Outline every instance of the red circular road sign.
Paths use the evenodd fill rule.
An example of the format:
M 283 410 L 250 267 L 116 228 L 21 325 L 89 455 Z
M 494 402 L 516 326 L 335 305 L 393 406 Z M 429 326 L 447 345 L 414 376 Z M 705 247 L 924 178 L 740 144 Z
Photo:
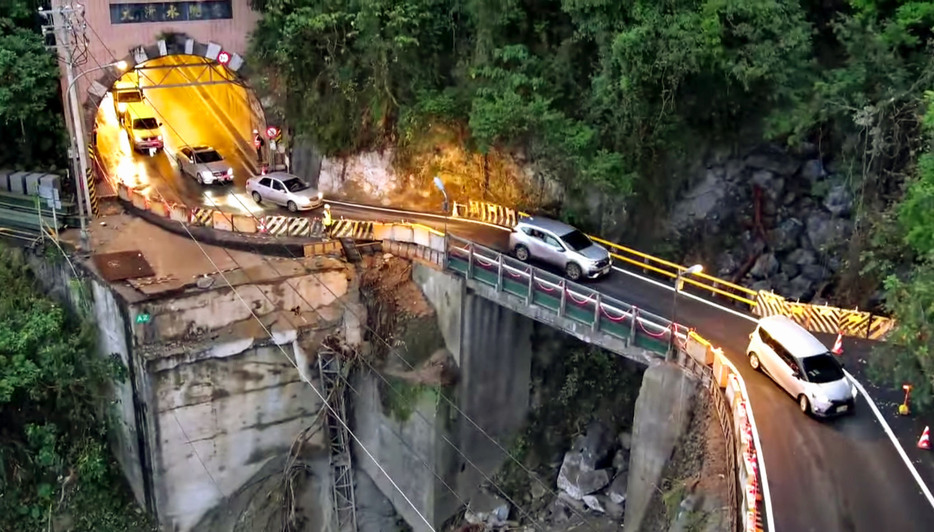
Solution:
M 222 51 L 218 54 L 217 58 L 217 62 L 221 64 L 226 66 L 230 61 L 231 60 L 231 56 L 228 52 L 224 51 Z
M 266 134 L 268 138 L 272 139 L 276 139 L 278 136 L 280 131 L 278 127 L 274 126 L 269 126 L 266 130 Z

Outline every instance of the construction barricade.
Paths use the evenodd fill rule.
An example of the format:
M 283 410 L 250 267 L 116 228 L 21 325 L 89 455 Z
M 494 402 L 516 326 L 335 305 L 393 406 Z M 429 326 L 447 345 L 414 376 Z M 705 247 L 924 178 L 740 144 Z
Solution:
M 233 231 L 233 223 L 230 215 L 214 209 L 211 213 L 212 220 L 211 223 L 214 229 L 222 231 Z
M 473 200 L 469 200 L 465 203 L 454 202 L 452 210 L 452 217 L 457 218 L 464 218 L 471 219 L 510 228 L 514 227 L 521 216 L 529 216 L 516 210 L 493 203 Z
M 342 219 L 334 221 L 328 230 L 329 236 L 336 239 L 345 238 L 349 238 L 359 240 L 375 240 L 374 235 L 374 222 Z
M 193 225 L 205 227 L 213 227 L 214 217 L 214 210 L 211 209 L 195 208 L 190 209 L 190 216 L 189 223 Z
M 164 201 L 160 200 L 149 201 L 149 209 L 152 213 L 164 218 L 170 218 L 170 208 Z
M 258 229 L 257 226 L 257 220 L 255 216 L 251 215 L 239 215 L 235 214 L 231 216 L 231 223 L 235 232 L 250 234 L 256 233 Z
M 170 213 L 169 218 L 172 220 L 177 222 L 188 223 L 190 218 L 190 214 L 188 209 L 185 205 L 179 204 L 172 204 L 169 209 Z
M 763 502 L 763 488 L 760 458 L 757 449 L 758 440 L 755 423 L 745 386 L 739 373 L 733 364 L 726 358 L 721 350 L 693 331 L 689 331 L 680 345 L 678 363 L 687 370 L 699 377 L 710 392 L 716 406 L 717 416 L 728 447 L 728 461 L 733 472 L 729 485 L 731 497 L 740 503 L 735 515 L 741 521 L 731 528 L 758 532 L 765 529 L 765 506 Z
M 823 305 L 818 305 L 789 301 L 779 295 L 765 291 L 758 291 L 755 312 L 758 316 L 785 315 L 810 331 L 831 334 L 843 333 L 843 335 L 878 340 L 883 338 L 896 326 L 893 319 L 864 311 L 845 309 Z

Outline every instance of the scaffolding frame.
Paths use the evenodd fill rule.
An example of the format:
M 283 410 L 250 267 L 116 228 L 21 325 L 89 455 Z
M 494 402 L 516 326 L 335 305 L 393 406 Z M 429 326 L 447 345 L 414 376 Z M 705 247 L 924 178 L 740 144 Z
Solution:
M 331 402 L 331 409 L 325 409 L 325 426 L 327 434 L 332 481 L 332 498 L 339 532 L 357 532 L 356 506 L 349 432 L 347 422 L 345 398 L 346 393 L 346 378 L 349 373 L 350 364 L 342 364 L 340 355 L 324 343 L 319 351 L 317 359 L 319 372 L 324 394 Z

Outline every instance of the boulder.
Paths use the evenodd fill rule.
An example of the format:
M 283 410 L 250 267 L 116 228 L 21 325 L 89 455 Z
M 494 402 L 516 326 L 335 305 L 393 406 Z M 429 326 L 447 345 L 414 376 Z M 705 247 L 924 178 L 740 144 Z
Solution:
M 618 473 L 628 471 L 629 454 L 628 450 L 621 448 L 616 453 L 613 458 L 612 465 L 613 470 Z
M 617 475 L 606 491 L 607 496 L 615 503 L 620 505 L 624 505 L 627 499 L 628 481 L 628 471 Z
M 583 496 L 597 492 L 609 484 L 610 480 L 609 472 L 605 469 L 597 470 L 586 469 L 582 465 L 583 460 L 580 452 L 569 451 L 565 456 L 557 478 L 557 487 L 575 500 L 582 500 Z
M 820 282 L 829 279 L 832 273 L 829 269 L 817 264 L 808 264 L 801 267 L 801 276 L 812 281 Z
M 767 253 L 760 256 L 756 261 L 749 273 L 755 278 L 760 279 L 768 277 L 775 274 L 779 268 L 779 263 L 774 254 L 770 253 Z
M 758 170 L 752 173 L 752 183 L 762 188 L 765 193 L 766 197 L 774 202 L 781 199 L 785 184 L 784 179 L 775 173 L 768 170 Z M 774 203 L 771 208 L 774 210 Z
M 775 152 L 770 153 L 761 153 L 748 156 L 745 160 L 746 166 L 756 169 L 767 170 L 781 176 L 791 176 L 796 173 L 801 164 L 799 160 L 785 153 Z
M 719 256 L 716 260 L 717 276 L 726 277 L 730 276 L 739 269 L 741 265 L 739 262 L 730 251 L 725 251 L 719 255 Z
M 627 451 L 631 449 L 632 439 L 632 434 L 627 431 L 625 432 L 621 432 L 618 436 L 618 440 L 621 447 Z
M 472 497 L 468 503 L 464 518 L 468 523 L 478 525 L 484 525 L 487 527 L 500 527 L 505 526 L 509 516 L 510 506 L 508 502 L 498 496 L 483 491 L 479 491 L 476 495 Z
M 788 218 L 782 222 L 770 232 L 769 236 L 770 244 L 775 251 L 781 253 L 790 251 L 797 248 L 800 236 L 803 234 L 805 227 L 803 223 L 796 218 Z
M 787 278 L 791 279 L 797 276 L 800 272 L 800 266 L 792 262 L 786 261 L 781 262 L 780 272 Z
M 613 435 L 607 427 L 598 421 L 592 421 L 587 427 L 584 435 L 575 440 L 573 450 L 581 455 L 581 467 L 585 470 L 594 470 L 606 467 L 616 445 Z
M 845 243 L 849 236 L 851 227 L 847 220 L 836 218 L 832 218 L 828 213 L 822 212 L 812 212 L 808 217 L 806 223 L 806 229 L 808 240 L 815 250 L 824 252 L 835 247 L 841 246 Z
M 811 299 L 816 292 L 816 289 L 813 281 L 802 275 L 795 276 L 797 277 L 792 278 L 789 284 L 788 292 L 784 294 L 787 299 L 794 301 L 807 301 Z
M 565 524 L 572 520 L 577 515 L 583 513 L 586 509 L 585 505 L 580 501 L 574 500 L 564 492 L 560 492 L 551 505 L 548 510 L 548 520 L 557 525 Z
M 824 168 L 822 161 L 818 159 L 813 159 L 805 162 L 801 169 L 800 175 L 812 184 L 824 178 L 827 174 Z
M 829 191 L 823 202 L 824 207 L 834 216 L 847 216 L 851 213 L 853 205 L 853 196 L 845 185 L 840 184 L 832 187 Z
M 802 248 L 798 248 L 791 252 L 786 259 L 787 262 L 794 264 L 800 267 L 809 264 L 815 264 L 817 260 L 814 252 L 808 249 Z

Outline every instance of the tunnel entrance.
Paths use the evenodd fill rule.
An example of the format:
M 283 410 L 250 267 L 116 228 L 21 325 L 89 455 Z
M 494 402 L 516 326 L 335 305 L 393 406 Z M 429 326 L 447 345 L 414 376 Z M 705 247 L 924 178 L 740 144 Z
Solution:
M 112 182 L 126 185 L 152 199 L 235 212 L 253 212 L 261 210 L 244 191 L 247 179 L 258 173 L 262 163 L 254 145 L 254 131 L 265 132 L 266 126 L 261 107 L 252 91 L 238 75 L 224 64 L 231 59 L 222 51 L 216 60 L 196 55 L 172 54 L 142 61 L 114 81 L 100 100 L 94 122 L 94 140 L 102 169 Z M 262 160 L 268 160 L 267 142 L 264 138 Z

